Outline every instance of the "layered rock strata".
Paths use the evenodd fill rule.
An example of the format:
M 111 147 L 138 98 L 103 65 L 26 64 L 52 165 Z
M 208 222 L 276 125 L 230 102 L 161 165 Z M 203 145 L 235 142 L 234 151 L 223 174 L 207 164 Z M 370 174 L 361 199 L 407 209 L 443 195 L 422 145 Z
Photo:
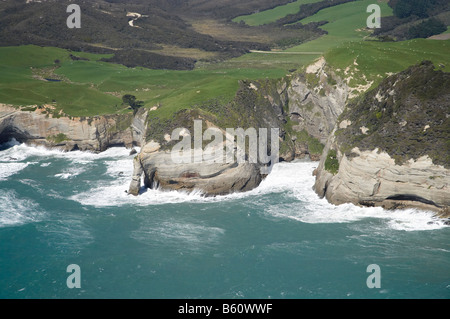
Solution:
M 450 203 L 450 151 L 449 147 L 450 127 L 450 75 L 441 71 L 436 71 L 430 62 L 423 62 L 385 80 L 375 89 L 369 92 L 359 100 L 349 104 L 341 116 L 325 147 L 320 163 L 316 171 L 316 181 L 314 187 L 319 196 L 325 197 L 333 204 L 352 203 L 365 206 L 381 206 L 385 208 L 403 208 L 414 207 L 448 214 Z
M 141 151 L 134 159 L 134 170 L 128 193 L 134 195 L 138 195 L 141 190 L 141 180 L 144 176 L 144 186 L 147 188 L 158 188 L 166 190 L 175 190 L 188 192 L 197 191 L 207 196 L 224 195 L 236 192 L 241 192 L 250 190 L 258 186 L 262 179 L 259 165 L 247 162 L 243 163 L 231 162 L 233 163 L 226 163 L 223 158 L 217 161 L 205 161 L 201 163 L 178 163 L 172 159 L 172 155 L 170 151 L 161 151 L 159 143 L 152 141 L 144 146 Z
M 4 142 L 12 138 L 25 143 L 59 148 L 68 151 L 74 150 L 91 151 L 103 151 L 112 146 L 119 145 L 123 145 L 129 147 L 142 144 L 145 133 L 145 114 L 133 117 L 131 114 L 123 115 L 98 116 L 87 118 L 59 116 L 55 117 L 44 112 L 38 108 L 33 111 L 23 111 L 10 105 L 0 104 L 0 142 Z

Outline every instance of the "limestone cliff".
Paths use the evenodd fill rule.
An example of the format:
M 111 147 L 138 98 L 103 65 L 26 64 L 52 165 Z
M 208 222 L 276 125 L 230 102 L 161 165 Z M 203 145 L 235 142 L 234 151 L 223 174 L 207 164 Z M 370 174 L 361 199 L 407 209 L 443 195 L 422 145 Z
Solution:
M 322 151 L 323 145 L 332 130 L 337 118 L 342 112 L 348 96 L 347 84 L 334 75 L 328 68 L 324 59 L 320 59 L 303 73 L 293 74 L 277 80 L 242 81 L 234 99 L 225 105 L 212 101 L 193 109 L 179 111 L 170 119 L 162 121 L 150 115 L 146 139 L 147 143 L 134 161 L 134 175 L 130 185 L 129 194 L 139 195 L 141 184 L 141 177 L 144 176 L 144 185 L 149 188 L 158 187 L 165 189 L 190 191 L 198 190 L 207 195 L 219 195 L 248 190 L 258 186 L 265 174 L 261 174 L 261 165 L 254 161 L 242 163 L 228 163 L 219 157 L 216 163 L 201 162 L 197 163 L 188 162 L 181 164 L 172 162 L 171 151 L 178 141 L 171 139 L 172 130 L 181 127 L 192 133 L 193 123 L 196 119 L 222 130 L 230 128 L 279 129 L 278 144 L 282 144 L 278 159 L 288 161 L 308 155 L 313 159 L 318 159 Z M 272 142 L 268 141 L 267 145 L 266 154 L 272 154 Z
M 295 122 L 294 131 L 300 131 L 305 130 L 312 136 L 318 139 L 321 143 L 325 144 L 329 135 L 334 128 L 337 118 L 343 111 L 349 95 L 349 90 L 348 85 L 328 68 L 325 59 L 321 58 L 307 68 L 304 73 L 293 78 L 288 89 L 289 109 L 289 114 L 292 121 Z
M 376 88 L 355 101 L 348 104 L 341 116 L 325 147 L 316 175 L 315 191 L 335 204 L 350 202 L 355 204 L 369 206 L 382 206 L 386 208 L 405 207 L 415 207 L 439 211 L 447 211 L 450 204 L 450 143 L 450 75 L 441 71 L 435 71 L 432 63 L 424 62 L 405 71 L 387 78 Z
M 236 192 L 248 191 L 256 187 L 260 184 L 262 177 L 259 165 L 247 162 L 243 163 L 232 162 L 227 164 L 222 156 L 222 158 L 217 157 L 210 161 L 202 161 L 201 164 L 189 161 L 185 163 L 179 163 L 173 160 L 171 151 L 161 151 L 159 143 L 151 141 L 144 146 L 134 160 L 134 170 L 132 179 L 128 193 L 137 196 L 141 189 L 141 177 L 144 176 L 144 186 L 147 188 L 160 188 L 166 190 L 174 190 L 190 192 L 194 191 L 198 191 L 207 196 L 224 195 Z M 193 158 L 194 150 L 186 156 Z
M 123 145 L 129 147 L 141 144 L 145 135 L 145 122 L 141 118 L 145 118 L 145 114 L 138 114 L 134 118 L 132 114 L 119 115 L 99 116 L 87 118 L 70 118 L 66 116 L 55 116 L 46 112 L 46 108 L 39 108 L 37 107 L 25 110 L 5 104 L 0 104 L 0 143 L 14 138 L 19 141 L 37 145 L 44 145 L 50 147 L 56 147 L 67 151 L 76 150 L 103 151 L 112 146 L 117 145 Z

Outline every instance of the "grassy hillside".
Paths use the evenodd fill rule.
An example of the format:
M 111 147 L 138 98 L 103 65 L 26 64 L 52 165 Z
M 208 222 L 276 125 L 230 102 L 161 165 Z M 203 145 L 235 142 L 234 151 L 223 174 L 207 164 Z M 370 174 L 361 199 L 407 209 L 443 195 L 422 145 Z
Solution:
M 424 60 L 430 60 L 438 68 L 447 72 L 450 70 L 450 40 L 439 40 L 416 39 L 400 42 L 384 42 L 372 41 L 350 42 L 330 50 L 324 55 L 327 61 L 337 72 L 341 77 L 346 78 L 352 77 L 349 82 L 354 87 L 359 85 L 363 85 L 369 82 L 373 82 L 372 87 L 380 83 L 383 78 L 390 74 L 396 73 L 401 71 Z
M 252 26 L 256 26 L 271 23 L 277 21 L 277 20 L 286 16 L 289 14 L 293 14 L 298 12 L 302 4 L 318 2 L 322 0 L 297 0 L 287 4 L 278 6 L 272 9 L 266 10 L 248 15 L 240 16 L 233 19 L 232 21 L 238 23 L 242 21 L 248 25 Z
M 366 29 L 366 21 L 369 14 L 365 12 L 369 4 L 373 4 L 373 0 L 361 0 L 342 4 L 321 10 L 312 16 L 298 21 L 304 24 L 315 22 L 325 21 L 329 22 L 320 27 L 329 33 L 320 38 L 287 50 L 293 52 L 300 51 L 319 51 L 324 52 L 343 43 L 351 41 L 361 41 L 371 33 Z M 380 5 L 382 16 L 388 16 L 392 15 L 392 9 L 385 3 L 381 1 Z
M 51 104 L 70 116 L 86 116 L 130 111 L 122 104 L 121 96 L 131 94 L 144 102 L 145 107 L 158 109 L 150 112 L 151 116 L 167 120 L 177 111 L 209 103 L 223 104 L 232 100 L 238 89 L 240 80 L 277 79 L 302 68 L 324 54 L 330 66 L 342 77 L 349 79 L 350 86 L 377 85 L 387 74 L 401 71 L 425 59 L 430 60 L 437 66 L 441 65 L 450 68 L 449 53 L 449 41 L 425 40 L 414 40 L 402 42 L 389 42 L 367 41 L 369 33 L 364 27 L 368 16 L 366 9 L 371 0 L 360 0 L 324 9 L 299 22 L 303 23 L 329 21 L 321 27 L 329 33 L 320 38 L 289 49 L 266 52 L 256 52 L 218 62 L 199 61 L 192 71 L 167 70 L 156 70 L 139 67 L 131 68 L 101 61 L 112 57 L 114 53 L 100 54 L 72 51 L 50 47 L 38 47 L 32 45 L 0 48 L 0 102 L 18 105 L 34 105 Z M 280 6 L 264 11 L 268 18 L 277 19 L 281 9 L 286 10 L 301 2 L 297 1 L 285 6 Z M 392 10 L 383 2 L 381 6 L 383 15 L 392 15 Z M 193 47 L 183 51 L 197 54 L 200 49 Z M 165 50 L 174 54 L 178 48 L 165 46 Z M 203 8 L 202 2 L 194 2 Z M 196 21 L 204 22 L 203 18 Z
M 14 0 L 2 0 L 0 4 L 0 46 L 34 45 L 58 47 L 78 51 L 113 54 L 109 61 L 130 66 L 142 66 L 157 69 L 173 69 L 182 70 L 194 68 L 195 62 L 199 60 L 218 61 L 240 56 L 251 50 L 265 50 L 279 46 L 279 41 L 289 45 L 298 44 L 320 35 L 322 31 L 316 28 L 281 28 L 277 26 L 269 26 L 252 28 L 228 22 L 236 15 L 250 13 L 260 9 L 268 9 L 278 5 L 286 4 L 289 0 L 228 0 L 219 2 L 214 0 L 200 1 L 163 1 L 151 0 L 147 1 L 135 0 L 121 1 L 81 0 L 77 2 L 82 12 L 81 29 L 69 29 L 66 25 L 67 14 L 66 9 L 71 0 L 21 2 Z M 219 25 L 219 31 L 226 29 L 226 37 L 210 32 L 211 25 Z M 132 12 L 138 13 L 142 16 L 130 25 L 131 18 L 127 14 Z
M 158 110 L 154 112 L 155 116 L 170 117 L 175 111 L 215 99 L 226 102 L 232 99 L 238 88 L 238 81 L 244 79 L 275 78 L 282 77 L 287 71 L 277 68 L 264 70 L 255 68 L 227 68 L 197 69 L 192 71 L 156 70 L 141 68 L 128 68 L 121 65 L 98 61 L 105 55 L 83 54 L 56 48 L 29 46 L 0 48 L 0 102 L 24 106 L 28 105 L 54 104 L 56 109 L 73 116 L 85 116 L 112 113 L 123 111 L 121 96 L 131 94 L 144 101 L 146 106 L 152 107 L 158 105 Z M 70 59 L 70 54 L 85 58 L 90 57 L 90 61 Z M 45 79 L 55 79 L 60 82 L 49 81 Z
M 53 104 L 71 115 L 91 115 L 112 113 L 116 112 L 116 105 L 121 103 L 120 99 L 110 95 L 106 95 L 94 89 L 86 82 L 72 83 L 66 80 L 58 81 L 46 81 L 45 77 L 54 80 L 59 80 L 54 75 L 53 71 L 60 65 L 71 62 L 70 52 L 56 48 L 31 46 L 23 46 L 19 47 L 6 47 L 0 48 L 0 102 L 22 106 L 31 105 Z M 100 58 L 105 56 L 88 55 L 82 54 L 86 56 Z

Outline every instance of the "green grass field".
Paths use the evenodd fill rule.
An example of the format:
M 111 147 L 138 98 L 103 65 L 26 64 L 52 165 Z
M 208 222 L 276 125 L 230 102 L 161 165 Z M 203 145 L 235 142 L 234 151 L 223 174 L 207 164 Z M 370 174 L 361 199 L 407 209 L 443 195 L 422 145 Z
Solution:
M 209 65 L 205 67 L 209 69 L 220 67 L 220 68 L 229 69 L 247 68 L 264 70 L 275 69 L 290 70 L 295 69 L 299 69 L 304 66 L 309 64 L 319 57 L 320 57 L 321 53 L 305 54 L 297 52 L 292 52 L 280 51 L 282 52 L 272 51 L 274 52 L 258 53 L 249 53 L 237 58 L 232 59 L 222 62 L 217 65 Z
M 331 49 L 352 41 L 361 41 L 370 35 L 369 31 L 365 29 L 367 19 L 370 14 L 366 12 L 367 6 L 373 3 L 373 0 L 363 0 L 354 2 L 347 3 L 321 10 L 314 15 L 300 21 L 301 23 L 306 24 L 311 22 L 328 21 L 328 23 L 320 27 L 329 33 L 319 38 L 285 50 L 283 52 L 293 54 L 273 54 L 251 53 L 229 61 L 239 67 L 248 64 L 253 66 L 270 67 L 277 65 L 286 69 L 292 69 L 299 68 L 308 64 L 315 60 L 322 54 Z M 392 9 L 388 6 L 386 2 L 381 2 L 380 5 L 382 16 L 387 16 L 392 15 Z M 277 9 L 277 8 L 249 16 L 249 18 Z M 309 54 L 305 55 L 304 53 L 315 53 L 320 51 L 320 54 Z M 294 53 L 303 53 L 297 55 Z
M 28 105 L 37 105 L 50 104 L 56 101 L 57 109 L 63 109 L 66 114 L 77 116 L 83 116 L 112 113 L 116 112 L 116 105 L 120 104 L 121 100 L 111 95 L 106 95 L 91 87 L 87 81 L 78 83 L 54 82 L 49 82 L 33 78 L 33 69 L 38 69 L 53 68 L 58 65 L 64 65 L 72 62 L 68 51 L 49 47 L 30 46 L 10 47 L 0 48 L 0 102 L 9 104 L 25 106 Z M 92 58 L 95 55 L 83 54 Z M 97 59 L 103 56 L 96 56 Z M 58 59 L 59 63 L 55 63 Z
M 4 47 L 0 48 L 0 103 L 4 103 L 24 106 L 31 105 L 53 104 L 56 108 L 71 116 L 87 116 L 130 112 L 122 104 L 121 95 L 132 94 L 145 103 L 145 107 L 157 106 L 158 110 L 150 112 L 151 116 L 166 119 L 171 117 L 178 110 L 189 108 L 214 100 L 224 103 L 232 100 L 236 93 L 239 80 L 254 80 L 268 78 L 280 78 L 311 63 L 323 53 L 328 63 L 342 77 L 352 76 L 351 85 L 356 86 L 370 82 L 374 85 L 389 73 L 398 72 L 425 59 L 431 60 L 437 66 L 444 65 L 447 72 L 450 67 L 449 52 L 450 40 L 443 41 L 422 39 L 400 42 L 380 42 L 367 40 L 368 31 L 364 29 L 368 15 L 366 8 L 373 0 L 362 0 L 322 10 L 301 22 L 305 23 L 325 20 L 330 21 L 323 28 L 330 33 L 318 39 L 280 52 L 252 53 L 218 63 L 199 63 L 193 71 L 154 70 L 143 68 L 128 68 L 124 66 L 98 61 L 103 57 L 112 56 L 68 51 L 62 49 L 36 46 Z M 381 6 L 383 15 L 392 15 L 392 10 L 383 2 Z M 71 59 L 70 54 L 89 59 L 89 61 Z M 60 83 L 45 81 L 45 77 L 61 79 Z M 277 16 L 272 9 L 273 19 Z
M 321 10 L 314 15 L 300 21 L 301 23 L 306 24 L 311 22 L 328 21 L 328 23 L 320 27 L 329 33 L 315 40 L 314 40 L 286 50 L 292 52 L 305 52 L 316 51 L 325 52 L 330 49 L 346 42 L 355 41 L 361 41 L 370 34 L 366 29 L 366 21 L 370 14 L 366 12 L 368 5 L 373 4 L 374 0 L 362 0 L 343 4 Z M 388 16 L 392 15 L 392 9 L 384 2 L 379 2 L 382 16 Z
M 231 21 L 239 23 L 240 21 L 244 21 L 248 25 L 252 26 L 256 26 L 271 23 L 290 14 L 294 14 L 299 12 L 300 6 L 304 4 L 312 3 L 322 1 L 320 0 L 298 0 L 288 4 L 276 7 L 272 9 L 263 11 L 249 15 L 241 16 L 235 18 Z
M 286 74 L 286 70 L 278 68 L 236 68 L 223 65 L 189 71 L 157 70 L 142 68 L 130 68 L 120 65 L 97 61 L 103 56 L 88 54 L 71 53 L 78 56 L 90 57 L 92 61 L 72 61 L 69 57 L 70 51 L 54 48 L 43 48 L 34 46 L 0 48 L 0 101 L 4 103 L 24 106 L 56 103 L 57 110 L 61 109 L 65 114 L 73 116 L 87 116 L 116 113 L 124 109 L 120 97 L 126 94 L 132 94 L 145 102 L 145 106 L 160 106 L 152 114 L 161 118 L 170 117 L 175 111 L 203 103 L 213 99 L 218 99 L 222 102 L 231 101 L 238 88 L 238 81 L 243 79 L 280 78 Z M 56 68 L 54 75 L 60 76 L 66 80 L 59 82 L 51 82 L 34 78 L 32 69 Z M 56 65 L 55 60 L 60 60 Z
M 370 41 L 350 42 L 330 50 L 325 54 L 325 58 L 330 66 L 342 77 L 346 78 L 345 69 L 349 70 L 346 75 L 354 77 L 350 82 L 353 87 L 373 81 L 372 87 L 378 84 L 387 75 L 399 72 L 412 65 L 419 63 L 424 60 L 429 60 L 433 62 L 436 68 L 448 72 L 450 69 L 450 40 L 439 40 L 416 39 L 412 40 L 399 42 L 384 42 Z

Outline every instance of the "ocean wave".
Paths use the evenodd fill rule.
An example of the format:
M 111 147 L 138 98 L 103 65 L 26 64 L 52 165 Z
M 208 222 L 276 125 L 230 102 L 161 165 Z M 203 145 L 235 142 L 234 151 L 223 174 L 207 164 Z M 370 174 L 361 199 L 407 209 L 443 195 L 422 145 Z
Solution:
M 47 241 L 53 246 L 60 250 L 78 250 L 90 244 L 94 241 L 94 237 L 91 232 L 91 231 L 80 216 L 70 215 L 72 216 L 62 218 L 49 222 L 37 225 L 36 229 L 45 235 L 41 239 Z
M 61 179 L 70 179 L 79 175 L 85 172 L 87 169 L 86 167 L 80 166 L 79 165 L 77 166 L 70 167 L 66 169 L 61 173 L 55 174 L 54 176 Z
M 27 167 L 30 163 L 8 163 L 0 162 L 0 181 L 5 180 L 12 176 L 16 174 Z
M 203 247 L 217 243 L 225 232 L 225 230 L 220 228 L 196 224 L 188 222 L 172 221 L 167 221 L 160 223 L 155 223 L 152 219 L 152 223 L 146 223 L 139 229 L 132 232 L 131 237 L 141 242 L 153 245 L 156 243 L 160 243 L 165 246 L 170 245 L 184 249 L 194 250 Z
M 273 216 L 281 218 L 288 218 L 311 224 L 318 223 L 350 223 L 369 218 L 379 219 L 384 221 L 383 226 L 395 230 L 411 231 L 422 230 L 431 230 L 447 227 L 441 219 L 435 217 L 435 213 L 413 209 L 397 210 L 385 210 L 380 207 L 361 207 L 350 204 L 335 205 L 331 204 L 325 199 L 319 198 L 312 188 L 316 178 L 311 174 L 316 166 L 316 163 L 303 163 L 293 164 L 281 163 L 274 177 L 278 180 L 286 180 L 287 184 L 291 185 L 291 193 L 300 203 L 292 203 L 286 207 L 271 207 L 267 208 L 266 212 Z
M 16 174 L 27 167 L 30 163 L 25 162 L 21 162 L 18 156 L 20 154 L 15 154 L 14 149 L 21 144 L 14 139 L 6 143 L 0 144 L 0 181 L 7 180 L 11 176 Z
M 124 147 L 112 147 L 101 153 L 96 153 L 88 151 L 76 151 L 68 152 L 57 149 L 52 149 L 41 146 L 30 146 L 12 141 L 9 143 L 10 147 L 0 152 L 0 161 L 10 161 L 10 159 L 14 159 L 14 161 L 24 161 L 32 157 L 39 157 L 47 159 L 50 158 L 61 158 L 70 160 L 75 163 L 80 164 L 85 164 L 95 160 L 101 159 L 114 158 L 113 159 L 130 157 L 130 150 Z M 139 147 L 135 149 L 139 152 Z
M 4 227 L 20 225 L 40 221 L 44 215 L 44 213 L 40 208 L 38 204 L 31 200 L 19 197 L 16 192 L 9 190 L 0 190 L 0 228 Z
M 128 159 L 115 159 L 117 160 L 107 161 L 105 163 L 107 167 L 107 171 L 106 174 L 112 177 L 120 177 L 127 178 L 127 179 L 131 178 L 133 171 L 133 164 L 132 160 Z
M 299 182 L 289 173 L 292 167 L 279 164 L 275 165 L 271 174 L 256 188 L 250 191 L 241 193 L 234 193 L 221 196 L 207 197 L 199 190 L 195 190 L 191 192 L 154 189 L 143 189 L 142 193 L 137 197 L 126 193 L 131 179 L 133 166 L 132 160 L 128 159 L 127 160 L 107 161 L 107 174 L 121 177 L 107 185 L 102 183 L 97 187 L 88 191 L 74 195 L 71 199 L 77 201 L 83 205 L 101 207 L 132 205 L 144 206 L 170 204 L 189 202 L 206 203 L 236 200 L 273 193 L 279 193 L 287 191 L 293 191 L 292 186 Z
M 105 207 L 132 205 L 133 206 L 148 206 L 190 202 L 199 203 L 207 203 L 234 200 L 248 199 L 269 194 L 281 193 L 290 200 L 286 203 L 270 203 L 263 208 L 264 214 L 276 218 L 287 218 L 306 223 L 350 223 L 359 221 L 366 218 L 375 218 L 384 220 L 385 226 L 391 229 L 408 231 L 440 229 L 447 226 L 431 212 L 426 212 L 412 209 L 388 211 L 381 208 L 364 208 L 349 204 L 345 204 L 337 206 L 331 204 L 325 199 L 320 199 L 312 188 L 315 179 L 312 173 L 317 166 L 317 162 L 304 161 L 295 163 L 279 163 L 275 165 L 271 173 L 258 187 L 250 191 L 242 193 L 235 193 L 223 196 L 206 197 L 199 191 L 187 192 L 152 189 L 143 190 L 140 196 L 136 197 L 128 194 L 127 191 L 133 168 L 133 159 L 129 154 L 129 150 L 123 147 L 111 148 L 104 152 L 98 154 L 89 152 L 64 152 L 57 150 L 52 150 L 42 147 L 33 147 L 11 142 L 12 147 L 0 153 L 0 181 L 20 171 L 31 163 L 22 161 L 33 156 L 44 157 L 47 164 L 49 157 L 69 159 L 77 170 L 67 170 L 54 175 L 59 178 L 68 179 L 78 175 L 85 171 L 78 164 L 84 164 L 99 160 L 106 166 L 106 176 L 113 177 L 113 181 L 100 179 L 95 186 L 88 191 L 73 195 L 69 198 L 86 206 Z M 9 158 L 13 158 L 20 162 L 5 162 Z
M 18 145 L 22 144 L 19 142 L 14 138 L 13 138 L 7 142 L 3 143 L 0 144 L 0 151 L 10 148 L 17 145 Z
M 0 173 L 0 181 L 5 180 L 21 171 L 31 164 L 39 164 L 40 167 L 47 167 L 52 164 L 51 159 L 64 159 L 69 161 L 68 168 L 63 171 L 56 174 L 54 176 L 61 179 L 70 179 L 86 171 L 90 164 L 96 161 L 101 161 L 114 158 L 114 162 L 128 163 L 122 166 L 121 170 L 131 174 L 132 170 L 132 160 L 130 156 L 130 150 L 123 147 L 114 147 L 100 153 L 96 153 L 85 151 L 66 152 L 58 149 L 50 149 L 43 146 L 30 146 L 19 143 L 14 139 L 9 142 L 0 145 Z

